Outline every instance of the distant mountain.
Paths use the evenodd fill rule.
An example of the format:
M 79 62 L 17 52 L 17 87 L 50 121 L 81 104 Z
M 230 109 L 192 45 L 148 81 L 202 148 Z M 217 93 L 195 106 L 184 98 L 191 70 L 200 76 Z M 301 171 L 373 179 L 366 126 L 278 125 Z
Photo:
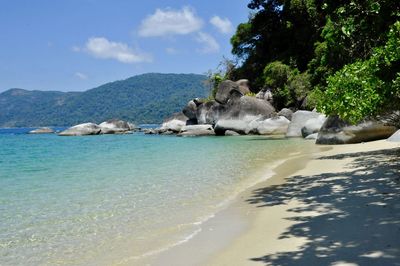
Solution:
M 203 83 L 206 78 L 204 75 L 190 74 L 166 74 L 150 73 L 132 77 L 124 80 L 108 83 L 84 92 L 33 91 L 29 91 L 21 89 L 10 89 L 0 94 L 0 127 L 56 126 L 67 126 L 85 122 L 93 122 L 98 123 L 108 119 L 117 118 L 138 123 L 159 123 L 167 116 L 178 111 L 191 99 L 197 97 L 205 97 L 208 93 Z

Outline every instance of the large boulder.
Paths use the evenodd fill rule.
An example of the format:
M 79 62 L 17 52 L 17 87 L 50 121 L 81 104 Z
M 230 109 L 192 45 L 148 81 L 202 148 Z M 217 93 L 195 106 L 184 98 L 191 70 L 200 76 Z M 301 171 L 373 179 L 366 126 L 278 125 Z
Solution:
M 307 121 L 311 119 L 318 118 L 321 114 L 317 112 L 313 112 L 309 111 L 299 110 L 294 113 L 292 117 L 291 124 L 290 122 L 286 136 L 287 137 L 302 137 L 302 128 L 306 125 Z
M 250 116 L 256 116 L 271 117 L 276 115 L 274 107 L 268 102 L 258 99 L 254 97 L 247 96 L 243 96 L 243 97 L 232 99 L 232 102 L 228 105 L 228 109 L 226 113 L 225 112 L 225 117 L 236 118 L 242 118 Z
M 394 142 L 400 142 L 400 130 L 397 130 L 396 132 L 387 139 L 387 141 Z
M 222 104 L 226 104 L 230 98 L 232 91 L 236 91 L 243 95 L 240 91 L 239 85 L 237 83 L 230 80 L 226 80 L 221 82 L 216 93 L 215 99 L 218 103 Z
M 342 120 L 337 116 L 329 116 L 319 131 L 318 136 L 316 143 L 319 144 L 349 144 L 358 143 L 389 138 L 395 131 L 396 133 L 397 128 L 393 126 L 388 126 L 383 123 L 379 121 L 365 121 L 360 123 L 356 125 L 352 125 Z
M 193 124 L 192 120 L 191 120 L 186 116 L 182 113 L 175 113 L 170 117 L 164 120 L 163 124 L 161 126 L 160 130 L 163 132 L 171 131 L 175 133 L 179 133 L 181 130 L 183 126 Z
M 193 100 L 192 100 L 187 103 L 187 105 L 183 108 L 182 112 L 184 115 L 190 119 L 197 119 L 196 115 L 197 111 L 197 105 L 195 101 Z
M 29 134 L 45 134 L 54 133 L 54 130 L 48 127 L 43 127 L 29 131 Z
M 100 134 L 101 130 L 101 129 L 97 124 L 91 123 L 85 123 L 77 125 L 76 125 L 67 129 L 63 131 L 58 134 L 60 136 L 77 136 L 92 135 L 96 135 Z
M 233 131 L 238 133 L 242 135 L 246 134 L 250 122 L 260 117 L 252 116 L 245 116 L 247 117 L 237 118 L 227 118 L 219 119 L 215 125 L 214 130 L 216 135 L 225 135 L 226 130 L 227 131 Z
M 183 126 L 178 136 L 206 136 L 215 135 L 212 125 L 190 125 L 188 126 Z
M 223 113 L 225 113 L 226 107 L 222 105 L 215 101 L 209 101 L 204 103 L 203 103 L 197 107 L 197 111 L 196 115 L 198 124 L 215 124 L 216 122 Z
M 316 133 L 318 133 L 326 119 L 326 116 L 322 114 L 316 118 L 312 118 L 307 121 L 304 126 L 301 130 L 302 136 L 305 138 L 309 135 Z
M 120 134 L 129 132 L 135 130 L 135 125 L 125 121 L 116 119 L 112 119 L 101 123 L 99 126 L 101 129 L 101 134 Z
M 283 116 L 287 118 L 287 119 L 291 121 L 292 120 L 293 112 L 293 111 L 287 108 L 285 108 L 281 109 L 278 113 L 278 116 Z
M 233 93 L 229 103 L 225 105 L 226 109 L 224 111 L 219 117 L 215 125 L 214 131 L 218 135 L 224 135 L 226 130 L 234 131 L 240 134 L 245 134 L 248 130 L 249 123 L 257 119 L 262 118 L 266 119 L 272 117 L 276 115 L 275 110 L 270 103 L 253 97 L 247 96 L 241 96 L 237 93 Z
M 249 84 L 249 80 L 245 79 L 241 79 L 237 81 L 236 80 L 236 84 L 240 85 L 239 86 L 239 91 L 244 95 L 245 95 L 251 92 L 250 89 Z
M 263 135 L 282 135 L 286 134 L 288 126 L 291 122 L 285 117 L 281 116 L 277 116 L 277 117 L 268 118 L 268 119 L 261 118 L 254 120 L 250 122 L 246 131 L 247 135 L 249 133 Z

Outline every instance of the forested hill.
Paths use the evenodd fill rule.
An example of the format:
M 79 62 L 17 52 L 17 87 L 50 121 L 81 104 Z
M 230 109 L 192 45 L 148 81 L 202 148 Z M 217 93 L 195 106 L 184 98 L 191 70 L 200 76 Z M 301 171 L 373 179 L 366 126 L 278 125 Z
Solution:
M 85 122 L 100 122 L 108 119 L 117 118 L 140 123 L 157 123 L 167 116 L 180 110 L 191 98 L 207 96 L 208 90 L 204 85 L 205 76 L 194 74 L 166 74 L 150 73 L 132 77 L 125 80 L 112 82 L 84 92 L 31 91 L 20 89 L 11 89 L 0 94 L 0 127 L 16 127 L 39 126 L 67 126 Z

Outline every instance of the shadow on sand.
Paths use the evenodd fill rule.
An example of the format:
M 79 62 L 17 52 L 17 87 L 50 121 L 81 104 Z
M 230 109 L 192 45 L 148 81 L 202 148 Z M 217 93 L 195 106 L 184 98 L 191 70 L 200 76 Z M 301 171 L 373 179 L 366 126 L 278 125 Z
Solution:
M 337 265 L 341 263 L 345 265 L 400 265 L 400 149 L 390 149 L 377 151 L 346 154 L 317 158 L 321 160 L 342 160 L 348 158 L 353 159 L 342 173 L 327 173 L 311 176 L 294 176 L 289 178 L 285 184 L 255 190 L 253 196 L 248 200 L 250 204 L 255 204 L 259 207 L 280 205 L 285 204 L 293 198 L 305 203 L 305 207 L 289 209 L 290 220 L 297 222 L 280 235 L 280 239 L 299 237 L 307 239 L 307 243 L 301 246 L 299 251 L 282 252 L 251 259 L 270 265 Z M 317 215 L 310 214 L 311 212 L 318 213 Z

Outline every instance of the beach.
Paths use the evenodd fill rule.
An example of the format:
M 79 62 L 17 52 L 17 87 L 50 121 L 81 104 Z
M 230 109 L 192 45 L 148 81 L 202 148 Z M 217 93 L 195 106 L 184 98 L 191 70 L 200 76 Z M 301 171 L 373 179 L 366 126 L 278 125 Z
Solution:
M 399 166 L 400 145 L 382 140 L 367 143 L 331 146 L 319 146 L 321 150 L 311 154 L 301 154 L 286 161 L 274 169 L 275 175 L 240 194 L 235 202 L 203 226 L 203 230 L 197 237 L 159 257 L 154 264 L 183 265 L 400 265 L 400 185 Z

